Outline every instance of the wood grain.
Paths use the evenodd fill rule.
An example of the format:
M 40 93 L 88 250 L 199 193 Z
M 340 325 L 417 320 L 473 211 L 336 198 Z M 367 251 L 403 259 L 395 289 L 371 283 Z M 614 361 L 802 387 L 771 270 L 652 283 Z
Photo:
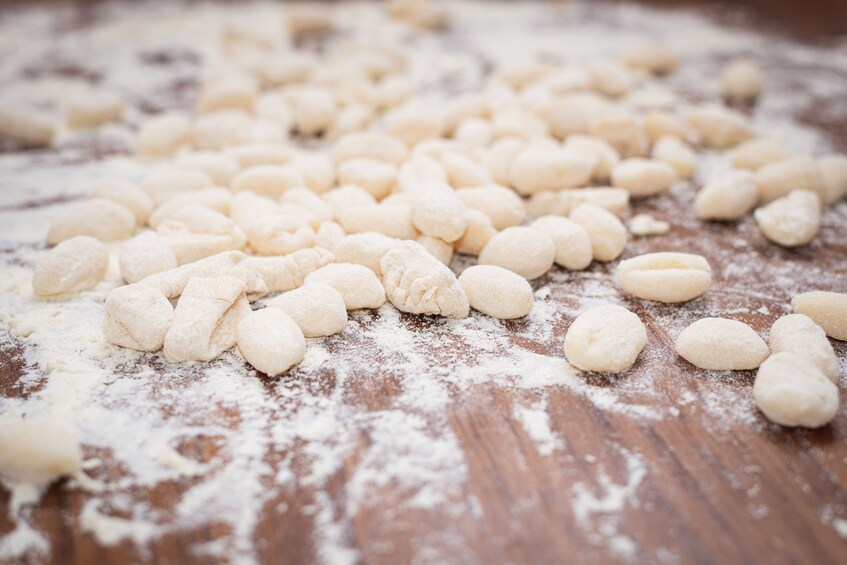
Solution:
M 565 387 L 549 390 L 546 397 L 551 426 L 567 445 L 545 457 L 514 416 L 514 407 L 534 397 L 529 392 L 483 383 L 455 396 L 445 417 L 460 443 L 467 466 L 467 480 L 455 498 L 462 503 L 424 510 L 408 508 L 409 494 L 388 484 L 379 494 L 381 503 L 353 515 L 346 541 L 361 553 L 362 562 L 394 564 L 413 561 L 437 563 L 602 563 L 621 560 L 605 536 L 595 534 L 604 525 L 638 543 L 635 561 L 654 563 L 796 563 L 839 564 L 847 562 L 847 542 L 823 521 L 822 508 L 847 516 L 847 412 L 842 408 L 832 425 L 816 431 L 784 429 L 759 420 L 753 426 L 728 415 L 724 420 L 704 408 L 718 389 L 728 398 L 748 398 L 754 373 L 714 374 L 696 370 L 673 354 L 673 308 L 623 299 L 647 323 L 649 346 L 632 371 L 618 377 L 586 375 L 594 387 L 615 389 L 649 375 L 647 401 L 679 406 L 679 415 L 658 420 L 640 419 L 601 409 Z M 674 224 L 673 237 L 636 239 L 628 246 L 625 257 L 656 250 L 677 250 L 704 254 L 714 267 L 725 265 L 739 235 L 750 241 L 743 281 L 719 268 L 708 296 L 685 307 L 697 314 L 743 307 L 748 310 L 736 316 L 763 333 L 784 310 L 793 292 L 777 276 L 793 269 L 821 272 L 817 288 L 847 292 L 847 223 L 825 226 L 816 245 L 796 251 L 783 250 L 764 241 L 749 218 L 736 229 L 679 218 L 691 205 L 695 186 L 689 191 L 659 200 L 636 203 L 632 213 L 649 212 Z M 130 563 L 207 563 L 211 561 L 190 551 L 190 545 L 217 540 L 229 527 L 223 524 L 168 533 L 141 550 L 128 542 L 104 548 L 80 528 L 77 518 L 89 495 L 60 483 L 52 486 L 31 514 L 33 527 L 47 533 L 54 550 L 43 562 L 54 564 Z M 321 559 L 314 545 L 316 490 L 297 481 L 291 488 L 276 489 L 265 505 L 255 536 L 256 555 L 261 563 L 309 563 Z M 629 475 L 623 450 L 640 455 L 648 472 L 638 488 L 637 506 L 628 503 L 620 513 L 588 516 L 586 524 L 573 509 L 575 488 L 602 494 L 601 471 L 616 485 L 625 484 Z M 397 376 L 381 372 L 377 364 L 372 372 L 359 374 L 345 384 L 350 401 L 377 410 L 392 406 L 403 391 Z M 533 282 L 534 288 L 549 287 L 552 300 L 574 305 L 597 289 L 597 279 L 611 280 L 609 266 L 595 264 L 587 273 L 549 275 Z M 197 479 L 185 478 L 132 492 L 167 514 Z M 7 397 L 27 396 L 17 383 L 24 366 L 19 346 L 0 351 L 0 394 Z M 325 492 L 344 510 L 344 487 L 370 438 L 362 432 L 358 447 L 330 480 Z M 184 442 L 178 450 L 199 462 L 211 461 L 219 450 L 214 438 L 202 436 Z M 805 121 L 827 130 L 841 149 L 847 148 L 847 124 L 829 122 L 823 113 L 811 111 Z M 847 30 L 832 18 L 843 4 L 829 3 L 832 7 L 805 24 L 824 33 Z M 106 464 L 91 473 L 98 478 L 120 477 L 122 470 L 109 465 L 108 454 L 86 448 L 87 457 L 102 456 Z M 510 326 L 523 345 L 546 355 L 561 355 L 555 348 L 526 341 L 519 321 Z M 9 493 L 0 488 L 0 536 L 10 531 Z M 554 332 L 560 344 L 570 320 L 557 320 Z M 336 387 L 334 375 L 326 372 L 322 386 L 327 395 Z M 404 322 L 425 332 L 427 321 L 404 316 Z M 776 14 L 793 14 L 791 1 L 781 1 Z M 847 356 L 846 343 L 833 342 L 840 360 Z M 269 395 L 277 394 L 273 380 L 261 377 Z M 288 454 L 274 452 L 268 462 L 277 466 Z M 220 421 L 233 417 L 221 406 Z M 690 392 L 694 402 L 678 404 Z

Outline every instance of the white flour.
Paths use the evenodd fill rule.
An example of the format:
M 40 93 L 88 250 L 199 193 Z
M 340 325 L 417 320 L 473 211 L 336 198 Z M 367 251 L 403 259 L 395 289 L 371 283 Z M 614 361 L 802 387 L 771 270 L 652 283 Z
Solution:
M 56 198 L 84 194 L 86 183 L 97 178 L 139 179 L 154 166 L 125 156 L 143 110 L 191 106 L 194 90 L 169 86 L 198 78 L 201 60 L 210 68 L 219 63 L 218 33 L 232 22 L 274 38 L 283 7 L 271 3 L 191 4 L 191 10 L 165 2 L 156 4 L 106 4 L 97 8 L 98 19 L 85 33 L 56 32 L 62 10 L 14 9 L 0 19 L 0 89 L 5 97 L 26 99 L 57 113 L 62 94 L 80 88 L 80 79 L 47 72 L 22 79 L 24 69 L 55 69 L 72 62 L 130 100 L 127 124 L 87 133 L 61 131 L 57 153 L 2 154 L 0 162 L 0 346 L 20 353 L 22 377 L 0 401 L 0 412 L 19 408 L 60 413 L 76 426 L 91 461 L 84 506 L 70 521 L 106 546 L 128 541 L 142 548 L 160 536 L 224 524 L 217 540 L 189 548 L 198 556 L 244 564 L 257 561 L 257 527 L 264 516 L 296 511 L 286 502 L 298 488 L 312 489 L 309 502 L 297 510 L 313 518 L 316 559 L 326 563 L 354 563 L 363 557 L 354 547 L 352 524 L 358 515 L 390 499 L 399 511 L 483 514 L 468 484 L 468 462 L 456 431 L 455 415 L 477 409 L 479 396 L 505 392 L 514 400 L 510 413 L 544 459 L 568 462 L 571 430 L 550 417 L 550 394 L 589 402 L 599 415 L 643 425 L 667 418 L 696 417 L 718 436 L 731 425 L 765 428 L 750 399 L 748 377 L 712 375 L 689 368 L 670 374 L 656 362 L 674 356 L 662 337 L 653 334 L 635 369 L 623 377 L 589 383 L 562 358 L 561 343 L 568 322 L 593 304 L 624 302 L 603 264 L 577 274 L 556 270 L 537 284 L 535 305 L 527 320 L 503 323 L 475 313 L 465 320 L 419 319 L 386 306 L 373 313 L 354 313 L 346 332 L 326 339 L 310 339 L 304 362 L 279 380 L 259 379 L 234 351 L 209 365 L 170 366 L 158 355 L 142 355 L 107 345 L 101 331 L 104 296 L 121 281 L 115 265 L 99 288 L 67 301 L 34 300 L 30 280 L 50 220 L 67 201 Z M 564 11 L 550 4 L 449 2 L 455 27 L 444 40 L 387 25 L 380 7 L 362 1 L 333 6 L 348 36 L 409 40 L 414 47 L 413 72 L 418 85 L 435 95 L 480 87 L 487 62 L 531 60 L 539 56 L 578 63 L 614 55 L 640 37 L 659 37 L 683 58 L 682 69 L 658 89 L 641 93 L 632 103 L 661 99 L 678 90 L 697 99 L 715 97 L 720 62 L 731 56 L 769 51 L 762 64 L 769 83 L 753 118 L 756 128 L 802 153 L 831 151 L 834 143 L 798 118 L 815 106 L 835 120 L 847 114 L 847 45 L 824 50 L 714 23 L 689 11 L 661 12 L 627 6 L 572 2 Z M 721 292 L 682 308 L 654 305 L 641 308 L 672 339 L 697 317 L 730 313 L 745 319 L 775 319 L 791 294 L 818 284 L 835 286 L 838 277 L 805 260 L 800 274 L 792 264 L 768 262 L 779 252 L 755 244 L 756 228 L 748 221 L 737 227 L 713 226 L 698 245 L 721 256 L 715 274 L 724 282 Z M 638 494 L 651 475 L 641 456 L 610 443 L 596 446 L 598 458 L 624 462 L 615 472 L 598 462 L 595 484 L 573 483 L 570 510 L 587 537 L 622 561 L 646 558 L 623 524 L 623 513 L 640 511 Z M 671 234 L 631 242 L 628 253 L 640 252 L 659 241 L 674 246 L 674 230 L 698 225 L 678 211 L 691 209 L 691 187 L 682 182 L 669 197 L 643 204 L 639 210 L 672 224 Z M 29 510 L 38 500 L 30 491 L 30 502 L 13 513 L 16 529 L 0 538 L 0 560 L 50 553 L 50 541 L 30 526 Z M 458 561 L 472 553 L 463 538 L 442 533 L 412 544 L 416 562 Z M 844 238 L 847 204 L 842 203 L 824 214 L 825 229 L 813 248 Z M 181 484 L 180 500 L 173 509 L 155 508 L 145 500 L 150 489 L 169 482 Z M 698 184 L 729 166 L 723 156 L 707 153 L 697 175 Z M 697 379 L 697 388 L 675 393 L 665 383 L 679 378 Z M 847 522 L 834 511 L 825 521 L 847 538 Z M 732 237 L 734 248 L 717 251 L 709 237 Z M 107 481 L 94 458 L 110 463 L 113 475 Z M 452 267 L 460 271 L 470 261 L 459 256 Z M 662 550 L 656 560 L 673 559 L 673 550 Z

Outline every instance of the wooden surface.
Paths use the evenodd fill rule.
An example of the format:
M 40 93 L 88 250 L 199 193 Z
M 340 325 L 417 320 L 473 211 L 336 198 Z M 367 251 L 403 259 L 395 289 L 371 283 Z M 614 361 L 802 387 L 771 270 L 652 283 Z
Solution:
M 458 499 L 478 501 L 478 508 L 414 510 L 402 504 L 408 495 L 385 486 L 382 504 L 353 515 L 346 539 L 370 563 L 406 563 L 426 545 L 430 562 L 471 563 L 600 563 L 616 559 L 605 536 L 599 541 L 592 537 L 606 519 L 612 530 L 637 542 L 636 562 L 696 563 L 847 563 L 847 543 L 824 520 L 827 510 L 847 518 L 847 397 L 842 386 L 842 406 L 834 423 L 818 431 L 790 430 L 765 423 L 761 417 L 752 425 L 732 417 L 732 397 L 748 408 L 753 371 L 718 375 L 697 370 L 674 355 L 670 329 L 681 326 L 674 306 L 656 306 L 622 298 L 648 324 L 649 344 L 633 370 L 619 377 L 586 376 L 593 386 L 617 388 L 646 379 L 649 402 L 679 406 L 678 416 L 643 420 L 601 409 L 566 388 L 553 387 L 545 393 L 552 428 L 567 445 L 545 457 L 513 416 L 515 405 L 526 400 L 526 392 L 486 383 L 455 394 L 446 417 L 463 450 L 468 476 Z M 741 308 L 747 311 L 736 316 L 762 333 L 785 311 L 794 290 L 781 275 L 815 273 L 816 288 L 847 292 L 847 225 L 843 209 L 838 221 L 825 226 L 816 245 L 793 252 L 766 243 L 749 218 L 736 230 L 723 225 L 704 225 L 689 218 L 694 188 L 671 197 L 637 204 L 632 213 L 648 211 L 675 224 L 671 237 L 636 239 L 627 247 L 625 258 L 653 250 L 677 250 L 704 254 L 716 268 L 714 284 L 705 298 L 684 306 L 688 317 Z M 34 527 L 48 534 L 53 549 L 47 563 L 208 563 L 189 550 L 189 544 L 215 540 L 225 527 L 207 527 L 163 535 L 142 552 L 128 542 L 103 548 L 75 522 L 88 494 L 54 484 L 31 514 Z M 319 558 L 313 540 L 317 519 L 307 508 L 314 503 L 314 490 L 300 483 L 266 502 L 254 537 L 260 563 L 305 563 Z M 589 517 L 589 527 L 576 516 L 572 502 L 577 483 L 600 494 L 599 472 L 606 472 L 614 484 L 626 484 L 628 474 L 622 448 L 643 458 L 647 471 L 636 498 L 617 515 Z M 608 267 L 596 264 L 586 273 L 548 275 L 532 283 L 535 288 L 550 287 L 550 300 L 575 304 L 597 290 L 597 280 L 610 280 Z M 378 367 L 345 384 L 350 400 L 375 409 L 392 405 L 402 392 L 399 376 L 381 373 Z M 133 493 L 166 513 L 195 480 L 185 478 Z M 0 352 L 0 395 L 21 395 L 17 381 L 22 362 L 17 348 Z M 344 508 L 344 486 L 357 459 L 354 453 L 328 482 L 328 493 Z M 217 451 L 213 442 L 198 438 L 179 449 L 199 461 L 210 461 Z M 826 126 L 842 148 L 847 147 L 847 124 L 829 122 L 812 112 L 806 119 Z M 723 396 L 727 417 L 703 408 L 717 393 Z M 554 343 L 560 343 L 570 319 L 554 320 Z M 550 344 L 527 343 L 527 347 L 548 355 L 562 354 Z M 743 278 L 722 268 L 732 261 L 745 260 Z M 403 324 L 426 333 L 427 321 L 403 316 Z M 106 465 L 91 473 L 100 479 L 121 472 Z M 0 514 L 0 535 L 12 528 L 5 511 Z M 839 359 L 847 357 L 847 343 L 833 342 Z M 269 396 L 277 394 L 273 380 L 262 378 Z M 742 254 L 736 249 L 738 236 L 751 242 Z M 0 510 L 8 507 L 9 495 L 0 488 Z M 335 383 L 329 371 L 323 385 L 329 395 Z M 521 339 L 521 321 L 507 323 Z M 285 454 L 277 453 L 269 463 L 277 463 Z M 285 513 L 277 510 L 280 501 L 288 505 Z M 362 434 L 362 447 L 371 440 Z

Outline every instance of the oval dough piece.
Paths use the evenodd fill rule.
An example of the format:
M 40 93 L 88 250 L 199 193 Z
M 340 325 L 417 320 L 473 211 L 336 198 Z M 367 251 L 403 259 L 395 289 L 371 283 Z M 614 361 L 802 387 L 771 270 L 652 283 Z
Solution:
M 0 418 L 0 476 L 15 483 L 27 483 L 39 486 L 47 484 L 63 476 L 74 476 L 79 472 L 82 464 L 82 453 L 76 436 L 63 419 L 48 415 L 27 415 L 23 417 L 11 414 L 6 414 Z
M 303 333 L 293 319 L 280 308 L 265 308 L 265 309 L 248 313 L 238 324 L 236 334 L 239 351 L 253 367 L 269 376 L 277 376 L 302 360 L 305 354 L 306 343 Z
M 581 204 L 571 211 L 570 219 L 585 228 L 591 242 L 594 259 L 601 261 L 611 261 L 620 256 L 626 245 L 628 237 L 626 229 L 622 222 L 612 213 L 602 208 L 589 204 Z
M 383 305 L 386 299 L 385 290 L 374 272 L 362 265 L 347 263 L 333 263 L 315 270 L 306 277 L 304 284 L 308 285 L 319 282 L 328 284 L 341 294 L 347 310 L 366 309 L 376 309 Z
M 493 236 L 482 250 L 479 256 L 479 264 L 496 265 L 510 270 L 530 280 L 540 277 L 546 273 L 552 268 L 556 255 L 556 247 L 552 239 L 544 231 L 517 226 L 505 229 Z
M 210 361 L 236 344 L 236 328 L 241 320 L 251 312 L 245 293 L 245 285 L 243 280 L 232 276 L 219 276 L 206 278 L 195 277 L 190 279 L 185 287 L 174 311 L 173 321 L 164 341 L 164 355 L 169 362 L 202 361 Z
M 555 263 L 569 270 L 582 270 L 589 266 L 593 257 L 591 242 L 587 232 L 582 226 L 566 218 L 555 216 L 542 216 L 529 225 L 531 229 L 535 229 L 543 232 L 553 241 L 556 250 L 555 257 Z
M 783 426 L 817 428 L 825 425 L 832 420 L 837 412 L 839 403 L 838 388 L 819 371 L 810 361 L 791 352 L 780 352 L 774 354 L 763 363 L 759 369 L 753 387 L 753 396 L 757 406 L 768 419 Z
M 533 304 L 533 291 L 526 279 L 507 269 L 492 265 L 476 265 L 468 268 L 459 276 L 458 280 L 466 294 L 471 307 L 489 316 L 499 319 L 513 319 L 522 317 L 528 314 Z
M 796 295 L 792 301 L 792 306 L 795 313 L 804 314 L 810 318 L 825 331 L 827 336 L 842 341 L 847 341 L 847 293 L 842 293 L 819 291 L 812 291 Z
M 162 349 L 166 335 L 173 320 L 174 310 L 170 302 L 160 290 L 148 285 L 133 284 L 113 289 L 106 297 L 103 329 L 107 341 L 118 346 L 145 352 L 153 352 Z
M 686 328 L 677 338 L 675 346 L 677 353 L 686 360 L 696 366 L 705 369 L 722 371 L 731 370 L 754 370 L 768 357 L 769 349 L 765 343 L 750 326 L 739 321 L 721 318 L 705 318 L 697 321 Z
M 616 270 L 616 278 L 619 285 L 624 291 L 639 298 L 666 303 L 675 303 L 688 301 L 698 297 L 705 293 L 711 283 L 711 269 L 707 260 L 700 255 L 672 252 L 658 252 L 641 255 L 620 262 Z
M 54 245 L 76 236 L 90 236 L 105 242 L 117 241 L 130 237 L 136 227 L 136 216 L 124 206 L 113 201 L 102 198 L 95 198 L 71 206 L 63 211 L 52 223 L 47 234 L 48 243 Z
M 268 307 L 276 307 L 281 309 L 292 318 L 302 331 L 305 337 L 314 337 L 329 336 L 342 332 L 346 328 L 348 317 L 345 303 L 341 294 L 329 284 L 316 282 L 285 293 L 275 298 L 268 303 Z
M 130 284 L 138 282 L 151 275 L 173 269 L 178 266 L 177 258 L 172 248 L 165 239 L 154 232 L 149 231 L 142 233 L 125 243 L 120 250 L 119 259 L 120 270 L 125 282 Z
M 77 236 L 62 242 L 41 258 L 36 266 L 32 282 L 35 294 L 41 296 L 51 296 L 79 292 L 93 288 L 104 278 L 108 268 L 108 251 L 105 245 L 96 239 L 86 236 Z
M 620 306 L 608 304 L 589 309 L 577 317 L 568 329 L 564 341 L 564 351 L 568 361 L 580 370 L 610 373 L 620 373 L 630 368 L 634 363 L 647 342 L 646 328 L 637 315 Z

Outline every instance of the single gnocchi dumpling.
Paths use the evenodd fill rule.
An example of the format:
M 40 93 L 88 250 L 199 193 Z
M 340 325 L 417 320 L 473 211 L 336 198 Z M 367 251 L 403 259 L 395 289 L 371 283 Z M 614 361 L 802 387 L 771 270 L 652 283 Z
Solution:
M 343 331 L 346 327 L 348 318 L 346 306 L 342 295 L 333 287 L 325 283 L 314 282 L 291 291 L 281 294 L 268 303 L 268 307 L 275 307 L 281 309 L 292 318 L 302 331 L 305 337 L 317 337 L 333 335 Z
M 589 266 L 593 258 L 591 242 L 587 231 L 578 224 L 569 219 L 558 216 L 548 215 L 536 219 L 529 227 L 543 232 L 553 241 L 556 250 L 555 257 L 555 263 L 569 270 L 582 270 Z
M 769 355 L 769 348 L 750 326 L 739 321 L 722 318 L 703 318 L 688 326 L 678 337 L 675 344 L 676 352 L 687 361 L 700 368 L 719 371 L 756 369 Z
M 470 307 L 494 318 L 501 319 L 514 319 L 528 315 L 533 303 L 533 294 L 531 286 L 526 279 L 507 269 L 493 265 L 477 265 L 466 268 L 458 278 L 459 282 L 468 298 Z
M 784 426 L 795 427 L 818 428 L 830 422 L 837 412 L 839 403 L 838 388 L 809 360 L 791 352 L 778 352 L 763 362 L 759 368 L 753 388 L 753 396 L 757 406 L 769 420 Z
M 616 187 L 626 189 L 632 198 L 642 198 L 667 192 L 677 177 L 676 173 L 673 167 L 667 163 L 662 161 L 639 158 L 626 159 L 615 166 L 612 172 L 612 184 Z
M 466 207 L 462 200 L 447 185 L 433 185 L 413 196 L 411 212 L 411 220 L 414 225 L 422 234 L 441 239 L 447 242 L 452 242 L 461 238 L 467 228 Z
M 630 368 L 634 363 L 647 342 L 646 328 L 637 315 L 621 306 L 607 304 L 589 309 L 578 316 L 567 330 L 564 342 L 564 352 L 569 363 L 581 370 L 608 373 L 620 373 Z
M 405 241 L 400 243 L 385 254 L 381 261 L 382 278 L 388 300 L 400 311 L 418 314 L 432 314 L 455 318 L 463 318 L 469 315 L 469 307 L 468 298 L 452 271 L 427 252 L 419 243 L 411 241 Z
M 784 197 L 773 201 L 755 211 L 754 215 L 757 225 L 766 238 L 773 242 L 785 247 L 795 247 L 805 245 L 812 241 L 818 232 L 820 224 L 821 204 L 819 197 L 815 192 L 804 190 L 797 190 Z
M 468 225 L 466 230 L 462 237 L 455 244 L 455 250 L 459 253 L 478 256 L 487 243 L 498 232 L 492 225 L 491 219 L 485 214 L 475 209 L 469 209 L 466 217 Z
M 174 311 L 173 321 L 165 337 L 163 349 L 164 355 L 169 362 L 210 361 L 236 344 L 236 327 L 251 311 L 246 295 L 244 281 L 231 275 L 191 278 L 185 286 Z
M 87 236 L 76 236 L 62 242 L 41 258 L 36 266 L 32 282 L 35 295 L 46 297 L 79 292 L 93 288 L 105 277 L 108 267 L 108 248 L 98 240 Z
M 692 300 L 705 293 L 711 282 L 711 269 L 707 260 L 702 256 L 693 254 L 673 252 L 658 252 L 644 254 L 620 262 L 615 273 L 616 280 L 624 291 L 639 298 L 666 303 L 677 303 Z
M 386 299 L 385 290 L 373 271 L 362 265 L 346 263 L 333 263 L 320 268 L 309 274 L 305 279 L 304 284 L 323 283 L 327 284 L 340 293 L 348 310 L 367 309 L 376 309 L 383 305 Z
M 570 219 L 585 229 L 591 242 L 594 259 L 601 261 L 612 261 L 621 255 L 627 243 L 628 235 L 625 226 L 615 215 L 603 208 L 589 204 L 581 204 L 570 212 Z
M 305 354 L 306 344 L 303 333 L 293 319 L 280 308 L 269 307 L 264 309 L 248 313 L 238 322 L 235 334 L 239 350 L 250 365 L 269 376 L 276 376 L 283 373 L 302 360 Z
M 152 231 L 146 231 L 134 237 L 122 245 L 119 254 L 119 265 L 124 281 L 129 284 L 138 282 L 151 275 L 176 268 L 178 264 L 177 257 L 172 248 L 164 238 Z
M 762 89 L 763 79 L 761 71 L 757 65 L 751 61 L 743 59 L 738 59 L 729 62 L 723 69 L 721 77 L 721 89 L 723 94 L 728 98 L 738 100 L 753 100 L 759 95 Z
M 65 476 L 74 476 L 81 471 L 83 456 L 77 437 L 66 421 L 52 415 L 32 415 L 28 414 L 24 417 L 18 414 L 6 413 L 0 419 L 0 476 L 9 481 L 16 483 L 24 483 L 41 486 Z
M 759 199 L 757 189 L 751 172 L 742 170 L 733 170 L 719 176 L 705 185 L 697 194 L 695 201 L 695 212 L 698 218 L 706 220 L 738 220 L 747 215 L 756 205 Z
M 166 335 L 173 320 L 174 310 L 170 302 L 161 291 L 150 285 L 132 284 L 111 290 L 106 299 L 103 328 L 105 337 L 108 342 L 122 347 L 145 352 L 153 352 L 162 349 Z
M 540 277 L 549 271 L 553 266 L 556 255 L 556 247 L 552 239 L 544 231 L 525 227 L 518 226 L 505 229 L 492 237 L 479 254 L 479 263 L 499 266 L 512 271 L 530 280 Z
M 772 353 L 790 352 L 806 359 L 814 365 L 828 378 L 837 384 L 839 380 L 839 369 L 838 360 L 824 330 L 805 314 L 789 314 L 780 318 L 772 325 L 769 335 L 769 345 Z
M 842 341 L 847 341 L 847 293 L 843 293 L 820 291 L 812 291 L 796 295 L 792 301 L 792 306 L 795 313 L 804 314 L 810 318 L 825 331 L 827 336 Z
M 105 242 L 117 241 L 129 238 L 136 229 L 137 223 L 135 214 L 124 206 L 113 201 L 102 198 L 96 198 L 75 204 L 62 211 L 55 219 L 48 230 L 47 239 L 49 244 L 54 245 L 78 236 L 89 236 Z

